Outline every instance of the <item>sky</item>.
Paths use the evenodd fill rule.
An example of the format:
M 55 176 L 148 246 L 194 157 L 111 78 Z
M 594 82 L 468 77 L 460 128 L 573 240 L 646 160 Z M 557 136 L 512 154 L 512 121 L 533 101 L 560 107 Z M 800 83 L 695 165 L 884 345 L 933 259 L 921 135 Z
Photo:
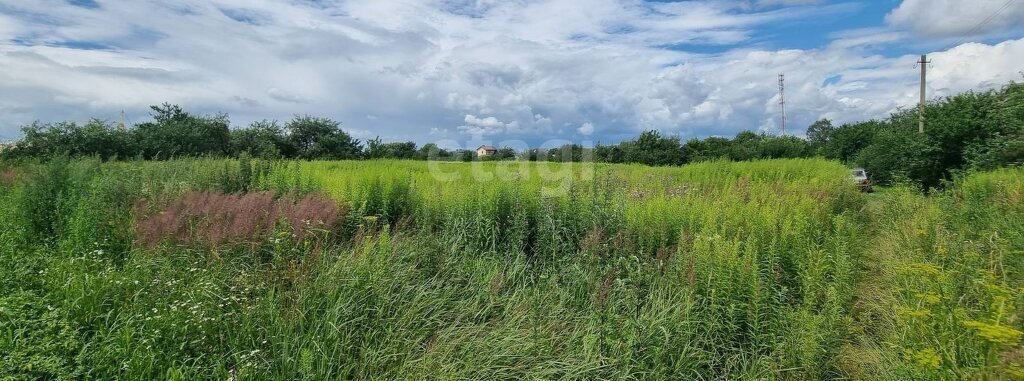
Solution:
M 914 68 L 920 54 L 930 55 L 928 98 L 999 87 L 1012 80 L 1024 81 L 1024 0 L 713 0 L 673 1 L 607 0 L 0 0 L 0 141 L 20 138 L 19 127 L 32 122 L 85 121 L 92 117 L 117 121 L 123 109 L 130 124 L 150 119 L 149 106 L 169 102 L 200 114 L 228 113 L 235 128 L 263 119 L 286 121 L 297 115 L 328 117 L 342 122 L 342 128 L 362 140 L 378 136 L 386 141 L 440 142 L 448 148 L 517 141 L 537 146 L 567 141 L 615 143 L 651 129 L 684 138 L 733 135 L 742 130 L 779 134 L 778 73 L 786 74 L 787 132 L 800 136 L 819 117 L 841 123 L 884 117 L 901 108 L 915 107 L 918 97 L 919 70 Z

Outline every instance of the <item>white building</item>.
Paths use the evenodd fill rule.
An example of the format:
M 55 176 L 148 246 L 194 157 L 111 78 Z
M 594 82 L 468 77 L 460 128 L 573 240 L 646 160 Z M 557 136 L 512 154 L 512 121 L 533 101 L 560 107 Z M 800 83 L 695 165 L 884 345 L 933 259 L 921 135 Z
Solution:
M 476 151 L 477 156 L 480 157 L 485 157 L 495 155 L 497 152 L 497 148 L 496 148 L 492 146 L 485 145 L 481 145 Z

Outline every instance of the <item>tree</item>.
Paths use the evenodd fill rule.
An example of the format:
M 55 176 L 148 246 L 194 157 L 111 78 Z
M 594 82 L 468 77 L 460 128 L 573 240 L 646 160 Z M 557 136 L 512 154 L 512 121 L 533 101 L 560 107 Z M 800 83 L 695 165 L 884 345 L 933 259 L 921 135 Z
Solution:
M 474 151 L 470 150 L 460 149 L 455 152 L 455 158 L 463 162 L 472 162 L 476 155 Z
M 371 159 L 380 158 L 409 159 L 417 158 L 419 153 L 414 142 L 403 142 L 383 143 L 379 137 L 367 140 L 367 148 L 364 156 Z
M 794 136 L 788 135 L 786 136 L 764 136 L 760 143 L 757 156 L 758 159 L 791 158 L 798 158 L 811 156 L 813 153 L 813 149 L 807 140 Z
M 591 153 L 589 150 L 578 144 L 566 144 L 558 148 L 545 150 L 546 161 L 553 162 L 576 162 L 591 161 Z
M 229 121 L 227 115 L 221 114 L 214 116 L 199 116 L 190 114 L 182 110 L 180 106 L 166 103 L 161 106 L 151 106 L 154 121 L 139 124 L 134 131 L 135 138 L 143 156 L 148 159 L 155 159 L 159 160 L 183 156 L 224 155 L 228 153 L 230 141 Z
M 237 156 L 247 153 L 252 157 L 265 158 L 278 158 L 282 156 L 282 151 L 288 151 L 287 143 L 282 130 L 275 121 L 262 120 L 251 123 L 249 127 L 241 129 L 231 130 L 230 151 L 233 156 Z
M 598 144 L 594 149 L 594 159 L 595 161 L 611 163 L 619 163 L 623 162 L 623 152 L 619 145 L 610 145 L 612 146 Z
M 826 158 L 835 159 L 845 163 L 851 162 L 858 153 L 866 147 L 872 144 L 874 137 L 881 131 L 888 127 L 886 122 L 874 120 L 851 124 L 845 124 L 834 130 L 830 136 L 829 140 L 820 149 L 820 153 L 824 155 Z
M 822 118 L 816 121 L 807 128 L 807 140 L 814 149 L 817 149 L 826 145 L 829 141 L 835 129 L 832 124 L 831 120 Z
M 440 148 L 434 143 L 428 143 L 421 147 L 418 151 L 417 158 L 420 160 L 442 160 L 451 159 L 452 154 L 448 151 Z
M 285 129 L 288 133 L 287 139 L 293 152 L 289 152 L 289 156 L 307 160 L 320 159 L 359 159 L 363 151 L 359 141 L 340 129 L 340 123 L 327 118 L 317 118 L 309 116 L 297 116 L 285 125 Z
M 529 149 L 524 151 L 521 155 L 521 159 L 527 161 L 531 161 L 536 162 L 545 159 L 547 156 L 546 150 L 537 148 Z
M 911 128 L 901 130 L 895 129 L 884 129 L 872 140 L 872 144 L 857 152 L 856 157 L 852 160 L 869 171 L 876 182 L 887 183 L 898 181 L 913 180 L 926 189 L 939 185 L 942 175 L 942 168 L 937 165 L 939 152 L 928 137 L 917 133 L 916 124 Z
M 728 158 L 732 143 L 730 139 L 719 137 L 709 137 L 703 140 L 697 139 L 692 139 L 687 142 L 684 147 L 684 155 L 692 162 L 715 160 L 724 158 Z
M 502 147 L 495 153 L 494 158 L 497 160 L 513 160 L 517 157 L 516 152 L 513 148 L 509 147 Z
M 643 131 L 636 140 L 619 143 L 623 154 L 623 162 L 636 163 L 641 163 L 649 165 L 680 165 L 686 162 L 685 153 L 678 137 L 663 137 L 656 130 Z
M 62 155 L 67 155 L 71 157 L 88 156 L 97 156 L 104 160 L 134 156 L 137 151 L 128 132 L 117 129 L 107 121 L 97 119 L 93 119 L 83 125 L 79 125 L 73 122 L 61 122 L 44 124 L 35 122 L 21 128 L 24 138 L 17 143 L 11 151 L 5 153 L 5 157 L 27 157 L 50 158 Z
M 735 161 L 746 161 L 759 158 L 760 152 L 761 144 L 765 137 L 748 130 L 739 132 L 729 145 L 728 158 Z
M 385 146 L 379 136 L 366 140 L 366 150 L 363 157 L 370 159 L 375 159 L 382 158 L 386 157 Z

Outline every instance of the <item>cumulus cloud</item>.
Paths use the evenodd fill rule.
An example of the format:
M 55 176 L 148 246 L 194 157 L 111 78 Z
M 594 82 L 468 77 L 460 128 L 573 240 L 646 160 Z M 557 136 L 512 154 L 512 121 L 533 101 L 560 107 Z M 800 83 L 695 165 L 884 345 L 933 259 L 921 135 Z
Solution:
M 903 0 L 901 4 L 886 17 L 887 21 L 894 25 L 908 28 L 922 35 L 942 37 L 982 35 L 1012 27 L 1021 28 L 1024 24 L 1024 2 L 1001 0 Z
M 852 4 L 794 0 L 651 2 L 624 0 L 441 1 L 426 0 L 298 2 L 286 0 L 243 1 L 239 0 L 102 0 L 94 7 L 80 7 L 56 0 L 0 5 L 0 140 L 17 137 L 16 127 L 34 120 L 114 118 L 126 108 L 130 120 L 145 117 L 148 105 L 171 102 L 197 112 L 228 112 L 236 125 L 262 119 L 286 119 L 297 113 L 331 117 L 361 135 L 424 142 L 482 137 L 536 142 L 585 134 L 606 142 L 632 137 L 645 128 L 688 136 L 729 135 L 744 129 L 774 131 L 778 113 L 776 74 L 785 72 L 791 125 L 806 125 L 823 116 L 845 121 L 884 116 L 898 107 L 915 104 L 914 56 L 881 56 L 870 52 L 871 47 L 903 40 L 908 32 L 883 27 L 838 33 L 825 47 L 797 50 L 773 49 L 760 43 L 757 29 L 775 23 L 849 12 Z M 998 86 L 1023 68 L 1013 59 L 1024 56 L 1024 40 L 1011 39 L 997 44 L 968 44 L 933 55 L 932 95 L 943 95 L 972 88 Z M 890 17 L 890 23 L 902 25 L 897 13 L 916 2 L 907 0 Z M 688 52 L 686 46 L 714 47 L 715 53 Z
M 581 134 L 586 135 L 590 135 L 594 133 L 594 126 L 593 124 L 589 122 L 585 122 L 576 130 Z
M 514 121 L 506 123 L 500 121 L 493 116 L 481 118 L 474 115 L 467 114 L 464 118 L 465 125 L 459 127 L 459 129 L 476 137 L 499 134 L 518 127 L 518 122 Z

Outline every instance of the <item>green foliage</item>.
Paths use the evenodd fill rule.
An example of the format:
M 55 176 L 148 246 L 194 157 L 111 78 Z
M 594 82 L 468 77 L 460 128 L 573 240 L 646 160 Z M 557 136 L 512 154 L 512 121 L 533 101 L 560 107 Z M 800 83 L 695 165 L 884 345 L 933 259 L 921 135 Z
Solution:
M 495 160 L 511 160 L 516 159 L 517 155 L 516 151 L 510 147 L 503 147 L 498 149 L 494 156 Z
M 945 191 L 926 197 L 907 189 L 898 189 L 881 195 L 877 217 L 879 237 L 871 255 L 879 276 L 864 286 L 872 290 L 863 297 L 865 342 L 858 350 L 876 353 L 870 357 L 861 352 L 851 356 L 876 359 L 861 366 L 865 378 L 876 378 L 883 374 L 892 379 L 1020 379 L 1024 374 L 1024 361 L 1019 348 L 1024 322 L 1021 318 L 1024 311 L 1024 261 L 1019 254 L 1024 252 L 1024 198 L 1024 169 L 1004 170 L 972 175 L 963 179 Z
M 857 154 L 874 142 L 875 136 L 886 128 L 886 124 L 880 121 L 872 120 L 871 121 L 849 124 L 845 124 L 833 130 L 830 135 L 818 138 L 825 142 L 818 147 L 819 152 L 826 158 L 835 159 L 845 163 L 850 163 L 855 158 Z
M 926 127 L 923 135 L 918 133 L 919 116 L 917 110 L 901 110 L 884 121 L 872 121 L 845 125 L 830 130 L 822 120 L 809 128 L 809 138 L 820 154 L 826 157 L 865 167 L 875 176 L 875 180 L 882 183 L 910 180 L 925 189 L 939 187 L 944 182 L 967 172 L 1022 164 L 1024 158 L 1024 84 L 1012 83 L 1001 89 L 979 92 L 970 91 L 931 102 L 925 108 Z
M 678 137 L 663 137 L 656 131 L 652 130 L 643 132 L 636 140 L 623 142 L 619 144 L 622 154 L 622 161 L 628 163 L 640 163 L 650 165 L 680 165 L 687 161 Z
M 378 138 L 367 140 L 366 158 L 372 159 L 381 158 L 406 159 L 418 159 L 419 153 L 414 142 L 404 142 L 384 143 Z
M 17 210 L 23 214 L 25 233 L 28 240 L 37 241 L 52 242 L 54 237 L 61 233 L 64 227 L 68 205 L 67 200 L 73 197 L 73 186 L 69 159 L 62 157 L 41 165 L 34 165 L 28 168 L 26 176 L 24 180 L 26 185 L 16 195 L 21 196 L 12 201 L 18 204 Z
M 831 120 L 827 119 L 820 119 L 808 127 L 806 133 L 808 143 L 813 147 L 821 147 L 828 143 L 835 130 Z
M 929 197 L 902 187 L 864 196 L 849 183 L 844 166 L 813 159 L 696 163 L 681 168 L 581 163 L 488 162 L 439 166 L 456 180 L 441 180 L 428 163 L 406 161 L 274 162 L 243 157 L 239 160 L 190 159 L 159 162 L 109 162 L 63 159 L 12 167 L 23 174 L 0 191 L 0 251 L 0 288 L 0 377 L 19 379 L 203 378 L 278 379 L 394 378 L 755 379 L 1014 379 L 1024 374 L 1024 360 L 1018 349 L 1024 330 L 1024 222 L 1024 172 L 1018 168 L 972 175 Z M 192 191 L 227 192 L 274 190 L 279 198 L 324 191 L 339 204 L 340 220 L 299 239 L 283 224 L 257 242 L 209 247 L 168 243 L 149 248 L 135 241 L 140 202 L 162 206 Z M 928 137 L 901 133 L 912 138 L 889 148 L 919 144 Z
M 361 143 L 340 129 L 340 123 L 326 118 L 318 118 L 307 116 L 297 116 L 285 125 L 288 141 L 295 151 L 287 156 L 308 160 L 313 159 L 352 159 L 359 158 L 362 152 Z
M 589 150 L 578 144 L 566 144 L 560 147 L 544 151 L 545 161 L 552 162 L 578 162 L 591 161 L 591 155 Z
M 83 156 L 98 156 L 104 160 L 119 158 L 129 158 L 136 154 L 135 143 L 133 138 L 128 132 L 117 129 L 109 123 L 102 120 L 94 119 L 81 126 L 71 122 L 64 122 L 49 124 L 43 124 L 36 122 L 22 128 L 24 138 L 16 144 L 14 148 L 4 155 L 13 157 L 51 158 L 66 155 L 74 157 Z
M 929 144 L 928 137 L 906 130 L 887 129 L 877 133 L 872 144 L 862 149 L 851 161 L 863 166 L 871 175 L 873 181 L 886 184 L 917 179 L 924 188 L 937 186 L 941 176 L 941 168 L 936 161 L 936 148 Z
M 211 117 L 194 115 L 186 112 L 177 105 L 165 104 L 161 106 L 152 106 L 154 121 L 138 124 L 133 132 L 142 156 L 147 159 L 163 159 L 186 156 L 223 155 L 228 154 L 230 139 L 229 123 L 227 115 L 223 114 Z
M 737 161 L 820 156 L 869 169 L 877 183 L 913 182 L 923 189 L 941 187 L 944 182 L 974 171 L 1024 164 L 1024 84 L 1010 83 L 1001 89 L 981 92 L 968 92 L 940 99 L 926 105 L 927 127 L 924 136 L 916 136 L 918 116 L 916 110 L 902 110 L 885 119 L 834 126 L 829 119 L 820 119 L 807 128 L 807 140 L 792 136 L 772 136 L 743 130 L 733 138 L 712 137 L 683 142 L 676 136 L 662 136 L 658 131 L 644 131 L 636 139 L 590 148 L 574 143 L 551 149 L 528 149 L 520 153 L 506 147 L 480 160 L 511 160 L 561 162 L 639 163 L 654 166 L 669 166 L 722 159 Z M 199 116 L 185 112 L 177 105 L 152 106 L 154 120 L 123 131 L 100 119 L 80 126 L 74 123 L 34 124 L 23 127 L 24 139 L 2 154 L 5 158 L 46 160 L 63 155 L 71 157 L 96 156 L 103 160 L 132 158 L 165 159 L 172 157 L 242 155 L 265 159 L 405 159 L 470 162 L 477 158 L 473 150 L 448 151 L 430 143 L 418 148 L 414 142 L 383 142 L 380 138 L 370 139 L 365 147 L 340 128 L 340 123 L 326 118 L 297 116 L 282 127 L 271 121 L 258 121 L 245 128 L 229 130 L 227 115 Z
M 282 130 L 275 121 L 262 120 L 254 122 L 247 128 L 239 129 L 232 129 L 230 139 L 230 151 L 233 156 L 239 156 L 246 153 L 252 157 L 271 159 L 281 158 L 284 153 L 289 153 L 294 151 L 293 147 L 289 147 Z
M 742 131 L 733 139 L 714 137 L 703 139 L 692 139 L 684 144 L 683 148 L 687 161 L 696 162 L 723 159 L 742 161 L 778 158 L 795 158 L 811 156 L 812 151 L 806 140 L 792 136 L 772 136 L 764 134 L 756 134 L 750 131 Z
M 833 163 L 813 160 L 732 163 L 710 162 L 682 168 L 570 163 L 492 162 L 442 165 L 462 180 L 440 181 L 427 164 L 407 161 L 269 162 L 243 156 L 240 160 L 193 159 L 156 162 L 57 161 L 22 168 L 28 174 L 0 196 L 0 249 L 19 254 L 0 258 L 0 279 L 9 292 L 0 296 L 2 376 L 17 378 L 232 378 L 311 379 L 360 378 L 727 378 L 760 377 L 826 378 L 841 375 L 831 364 L 846 332 L 857 253 L 852 249 L 861 229 L 844 215 L 863 197 L 847 183 L 845 169 Z M 332 195 L 344 213 L 340 222 L 301 240 L 281 227 L 257 242 L 211 247 L 165 243 L 150 248 L 135 241 L 140 205 L 166 205 L 194 191 L 242 192 L 273 189 L 283 198 L 317 189 Z M 31 213 L 59 217 L 51 225 L 20 210 L 30 199 L 41 206 Z M 49 241 L 33 240 L 38 230 L 50 235 Z M 44 182 L 53 193 L 37 193 Z

